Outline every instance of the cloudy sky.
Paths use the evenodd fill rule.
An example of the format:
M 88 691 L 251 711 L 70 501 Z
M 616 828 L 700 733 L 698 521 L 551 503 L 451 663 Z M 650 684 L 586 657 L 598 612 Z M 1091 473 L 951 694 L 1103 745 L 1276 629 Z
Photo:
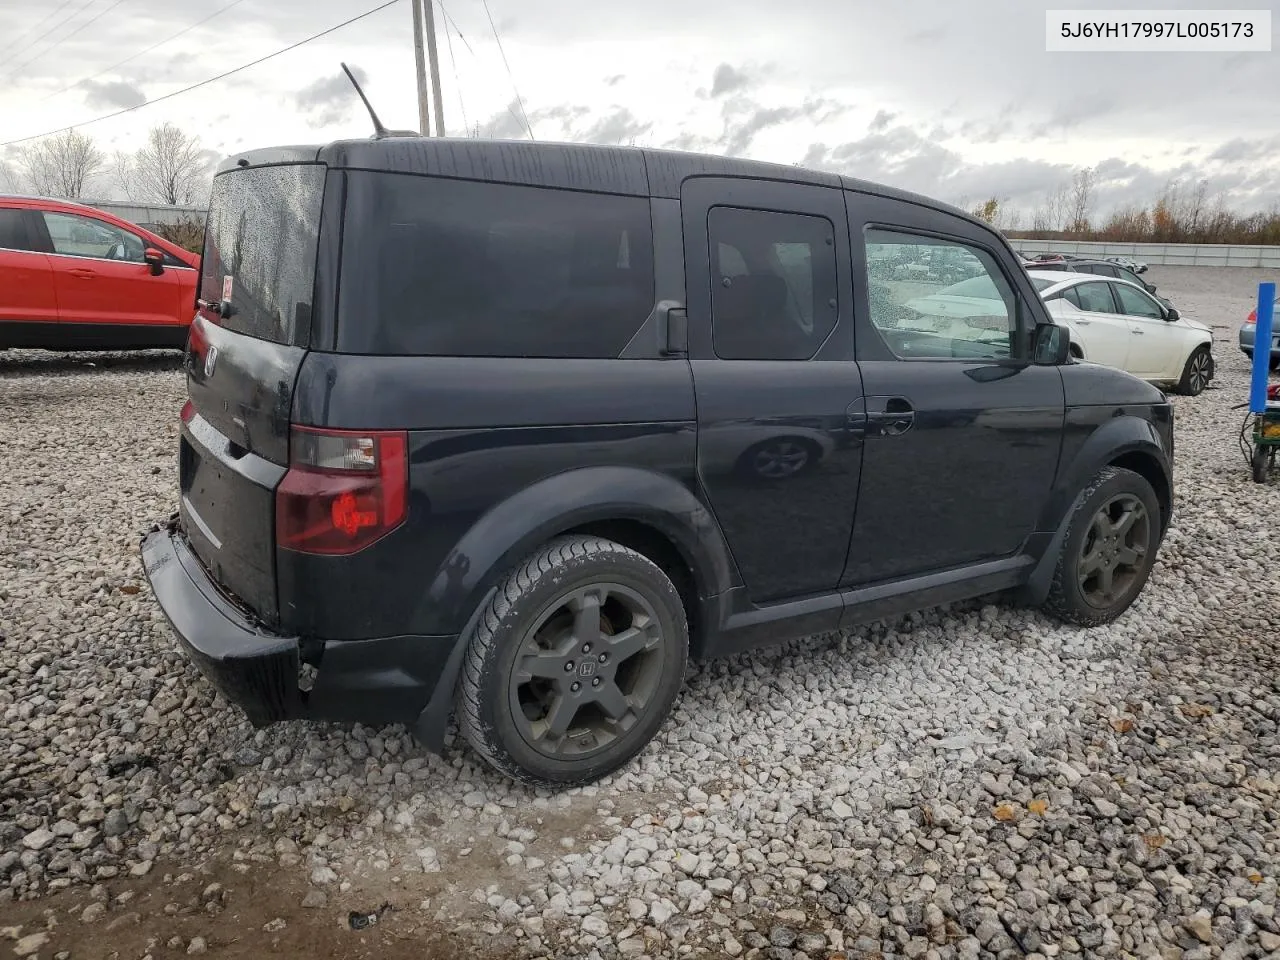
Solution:
M 1204 179 L 1237 210 L 1267 210 L 1280 200 L 1280 40 L 1271 53 L 1045 53 L 1045 9 L 1069 5 L 1041 0 L 700 0 L 605 3 L 587 0 L 487 0 L 447 0 L 436 5 L 446 125 L 452 135 L 528 136 L 515 91 L 537 139 L 631 143 L 709 151 L 838 170 L 969 205 L 993 195 L 1028 213 L 1079 166 L 1097 166 L 1099 213 L 1129 202 L 1150 202 L 1169 179 Z M 90 119 L 173 92 L 287 46 L 377 5 L 373 0 L 0 0 L 0 144 Z M 149 126 L 167 120 L 198 136 L 212 156 L 256 146 L 368 135 L 369 122 L 340 72 L 339 60 L 356 67 L 385 124 L 417 127 L 410 2 L 401 0 L 384 11 L 227 79 L 82 129 L 108 151 L 137 149 Z M 1228 9 L 1232 4 L 1166 2 L 1147 6 Z M 1280 29 L 1277 0 L 1261 0 L 1252 6 L 1273 9 L 1273 30 Z M 0 149 L 12 172 L 18 146 Z M 216 13 L 209 21 L 172 40 L 160 42 Z

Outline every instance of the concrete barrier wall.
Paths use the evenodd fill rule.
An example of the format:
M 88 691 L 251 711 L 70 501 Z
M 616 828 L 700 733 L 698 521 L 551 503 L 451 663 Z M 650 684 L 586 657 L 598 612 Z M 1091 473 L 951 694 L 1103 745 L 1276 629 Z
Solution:
M 207 209 L 202 207 L 188 207 L 104 201 L 82 200 L 86 205 L 101 209 L 136 224 L 160 223 L 169 224 L 176 224 L 185 220 L 191 220 L 203 225 L 207 214 Z
M 1031 254 L 1054 252 L 1092 257 L 1127 256 L 1150 265 L 1173 265 L 1250 267 L 1280 270 L 1280 246 L 1262 246 L 1215 244 L 1171 244 L 1075 241 L 1070 240 L 1012 239 L 1011 243 L 1015 250 Z

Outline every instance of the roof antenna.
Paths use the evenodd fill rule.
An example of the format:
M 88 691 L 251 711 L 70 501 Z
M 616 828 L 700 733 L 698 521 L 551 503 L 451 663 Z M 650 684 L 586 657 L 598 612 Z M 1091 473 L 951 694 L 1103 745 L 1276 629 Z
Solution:
M 405 130 L 388 130 L 381 122 L 370 102 L 364 93 L 352 72 L 343 61 L 341 66 L 366 108 L 371 118 L 375 131 L 374 139 L 381 139 L 389 137 L 418 137 L 422 135 L 417 131 Z

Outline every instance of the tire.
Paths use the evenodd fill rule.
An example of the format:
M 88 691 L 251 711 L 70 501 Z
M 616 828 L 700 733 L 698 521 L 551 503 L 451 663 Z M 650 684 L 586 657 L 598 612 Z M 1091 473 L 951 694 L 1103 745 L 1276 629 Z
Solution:
M 1271 456 L 1268 448 L 1260 446 L 1255 446 L 1251 459 L 1251 470 L 1253 482 L 1261 484 L 1265 483 L 1269 476 Z
M 1076 360 L 1084 360 L 1083 350 L 1077 344 L 1069 344 L 1069 355 Z
M 525 559 L 505 577 L 470 637 L 456 693 L 456 713 L 460 730 L 476 752 L 497 770 L 529 784 L 562 787 L 591 783 L 626 764 L 649 743 L 669 714 L 683 681 L 688 652 L 688 626 L 680 594 L 665 573 L 646 557 L 615 542 L 589 535 L 557 538 Z
M 1188 396 L 1197 396 L 1204 390 L 1212 376 L 1212 358 L 1209 348 L 1202 344 L 1192 352 L 1185 363 L 1182 376 L 1177 385 L 1177 390 L 1180 394 Z
M 1044 607 L 1047 612 L 1065 622 L 1081 626 L 1095 626 L 1111 622 L 1121 615 L 1141 592 L 1153 566 L 1161 527 L 1161 509 L 1151 485 L 1140 475 L 1124 468 L 1106 467 L 1097 474 L 1077 499 Z M 1143 508 L 1125 532 L 1118 534 L 1119 540 L 1109 545 L 1100 532 L 1104 510 L 1108 524 L 1123 516 L 1123 507 Z M 1106 581 L 1099 567 L 1110 563 L 1112 590 L 1101 590 Z M 1120 587 L 1114 586 L 1117 573 L 1123 578 Z

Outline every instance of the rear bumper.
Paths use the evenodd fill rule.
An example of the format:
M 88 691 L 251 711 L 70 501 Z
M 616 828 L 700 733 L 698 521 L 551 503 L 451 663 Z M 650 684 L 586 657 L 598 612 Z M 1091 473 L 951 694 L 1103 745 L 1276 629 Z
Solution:
M 399 636 L 347 641 L 325 641 L 278 635 L 251 621 L 220 594 L 174 522 L 145 536 L 141 544 L 141 560 L 152 590 L 187 658 L 257 726 L 290 719 L 346 720 L 370 723 L 418 723 L 440 684 L 458 636 Z M 367 598 L 353 598 L 354 602 L 372 602 Z
M 1252 356 L 1254 349 L 1256 326 L 1252 324 L 1246 324 L 1239 327 L 1238 335 L 1239 347 L 1247 356 Z M 1273 344 L 1270 353 L 1273 358 L 1280 358 L 1280 343 L 1276 343 L 1276 338 L 1273 334 Z

